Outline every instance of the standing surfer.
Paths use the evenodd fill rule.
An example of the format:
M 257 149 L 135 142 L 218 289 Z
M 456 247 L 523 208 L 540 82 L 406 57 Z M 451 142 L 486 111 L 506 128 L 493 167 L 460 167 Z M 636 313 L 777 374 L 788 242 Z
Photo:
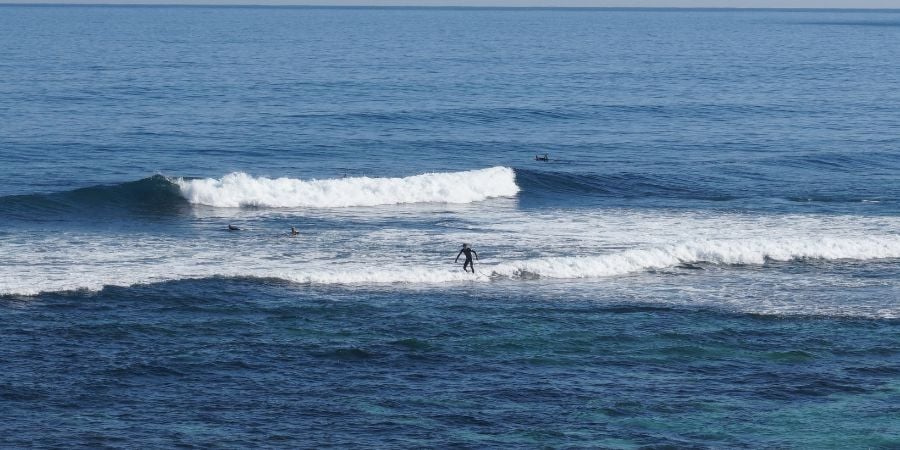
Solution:
M 464 243 L 462 248 L 456 257 L 455 262 L 458 262 L 460 255 L 465 254 L 465 259 L 463 267 L 464 271 L 468 272 L 467 267 L 471 266 L 472 271 L 473 275 L 475 273 L 474 264 L 472 258 L 473 253 L 477 261 L 478 257 L 477 253 L 466 243 Z

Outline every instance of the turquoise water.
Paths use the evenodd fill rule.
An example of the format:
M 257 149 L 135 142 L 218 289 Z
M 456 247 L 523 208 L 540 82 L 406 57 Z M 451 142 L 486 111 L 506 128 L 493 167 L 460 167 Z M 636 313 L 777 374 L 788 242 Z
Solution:
M 897 12 L 548 9 L 438 9 L 2 6 L 0 12 L 0 444 L 5 447 L 665 447 L 892 448 L 900 446 L 900 233 L 900 128 Z M 464 273 L 454 258 L 464 241 L 478 251 L 477 274 Z

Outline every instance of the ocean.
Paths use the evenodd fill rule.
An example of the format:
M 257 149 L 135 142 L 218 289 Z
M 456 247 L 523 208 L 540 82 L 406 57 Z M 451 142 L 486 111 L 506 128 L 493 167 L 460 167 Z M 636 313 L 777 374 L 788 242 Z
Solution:
M 900 28 L 900 11 L 40 6 L 0 5 L 0 448 L 208 448 L 900 448 Z M 465 242 L 477 252 L 474 275 L 453 260 Z

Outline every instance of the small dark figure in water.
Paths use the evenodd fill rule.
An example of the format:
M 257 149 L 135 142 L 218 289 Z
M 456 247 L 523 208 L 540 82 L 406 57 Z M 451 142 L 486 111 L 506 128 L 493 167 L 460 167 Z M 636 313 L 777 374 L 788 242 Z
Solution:
M 474 254 L 477 261 L 478 257 L 477 253 L 466 243 L 464 243 L 462 248 L 456 257 L 455 262 L 458 262 L 459 255 L 465 254 L 465 259 L 463 267 L 464 271 L 468 272 L 467 267 L 470 266 L 473 274 L 475 273 L 473 260 L 472 259 L 472 254 Z
M 292 225 L 290 234 L 291 236 L 295 236 L 299 235 L 299 231 L 294 227 Z
M 228 226 L 228 230 L 231 231 L 240 231 L 241 229 L 235 225 L 229 224 Z
M 536 155 L 535 158 L 536 161 L 543 161 L 547 162 L 550 161 L 549 155 L 550 154 L 546 153 L 542 155 Z

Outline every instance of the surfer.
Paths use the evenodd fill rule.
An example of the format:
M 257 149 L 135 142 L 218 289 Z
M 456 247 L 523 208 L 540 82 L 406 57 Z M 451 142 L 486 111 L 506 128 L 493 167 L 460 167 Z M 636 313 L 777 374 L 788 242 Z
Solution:
M 295 236 L 299 235 L 299 231 L 294 227 L 292 225 L 290 233 L 291 236 Z
M 240 231 L 241 229 L 235 225 L 229 224 L 228 226 L 228 230 L 231 231 Z
M 460 255 L 465 254 L 465 259 L 463 267 L 464 271 L 468 272 L 467 267 L 471 266 L 472 271 L 473 275 L 475 273 L 474 264 L 472 258 L 472 254 L 474 254 L 477 261 L 478 257 L 477 253 L 465 242 L 462 247 L 455 260 L 455 264 L 460 256 Z
M 536 161 L 540 161 L 549 162 L 550 160 L 549 155 L 550 154 L 546 153 L 542 155 L 535 155 L 535 159 Z

